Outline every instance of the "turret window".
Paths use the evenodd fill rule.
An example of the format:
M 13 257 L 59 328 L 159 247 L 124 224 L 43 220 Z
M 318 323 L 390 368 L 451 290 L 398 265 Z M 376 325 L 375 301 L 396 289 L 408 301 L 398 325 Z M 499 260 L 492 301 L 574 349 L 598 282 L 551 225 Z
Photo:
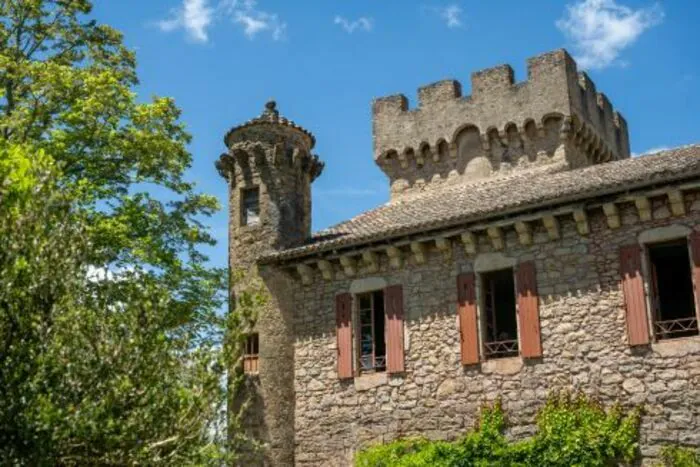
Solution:
M 259 337 L 257 333 L 246 336 L 243 358 L 243 368 L 245 374 L 257 374 L 259 366 Z
M 252 188 L 243 188 L 241 194 L 241 226 L 250 226 L 259 224 L 260 220 L 260 210 L 259 187 Z

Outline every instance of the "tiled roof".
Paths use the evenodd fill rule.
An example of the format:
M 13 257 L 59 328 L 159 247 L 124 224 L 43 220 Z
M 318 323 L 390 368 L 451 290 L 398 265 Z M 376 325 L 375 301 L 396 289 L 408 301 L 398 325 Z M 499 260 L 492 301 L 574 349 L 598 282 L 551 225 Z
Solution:
M 490 217 L 565 202 L 572 202 L 600 195 L 617 193 L 631 188 L 695 177 L 700 177 L 700 144 L 677 148 L 639 157 L 606 163 L 575 170 L 544 170 L 524 172 L 510 176 L 484 180 L 476 182 L 446 184 L 409 197 L 402 198 L 361 214 L 349 220 L 314 234 L 306 245 L 266 255 L 259 259 L 264 262 L 296 258 L 310 254 L 438 228 L 445 228 Z
M 312 133 L 293 121 L 279 115 L 276 102 L 273 99 L 265 104 L 265 109 L 260 116 L 256 117 L 230 129 L 224 137 L 224 142 L 228 147 L 228 141 L 231 134 L 241 129 L 256 125 L 278 125 L 290 127 L 298 130 L 308 136 L 311 142 L 311 147 L 315 146 L 315 137 Z

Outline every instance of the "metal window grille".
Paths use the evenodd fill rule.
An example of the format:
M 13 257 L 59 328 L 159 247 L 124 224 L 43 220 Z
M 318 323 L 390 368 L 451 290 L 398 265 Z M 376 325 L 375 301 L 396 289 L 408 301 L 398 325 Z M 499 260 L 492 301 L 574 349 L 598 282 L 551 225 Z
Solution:
M 377 335 L 377 330 L 375 326 L 376 313 L 378 313 L 375 294 L 370 293 L 358 296 L 359 307 L 358 310 L 358 349 L 359 353 L 358 362 L 360 372 L 380 371 L 384 371 L 386 367 L 386 356 L 377 352 L 377 339 L 384 339 L 383 335 Z
M 245 344 L 243 359 L 243 365 L 244 373 L 249 374 L 257 374 L 259 370 L 259 335 L 256 333 L 247 336 Z

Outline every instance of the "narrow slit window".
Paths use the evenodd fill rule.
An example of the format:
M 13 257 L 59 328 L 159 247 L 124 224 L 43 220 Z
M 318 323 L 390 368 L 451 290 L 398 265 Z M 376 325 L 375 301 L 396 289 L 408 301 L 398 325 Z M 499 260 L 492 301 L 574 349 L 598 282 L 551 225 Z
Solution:
M 259 370 L 259 335 L 256 333 L 247 335 L 244 349 L 243 362 L 244 374 L 257 374 Z
M 653 312 L 654 330 L 655 337 L 660 340 L 698 335 L 698 322 L 694 302 L 688 245 L 685 240 L 648 245 L 649 262 L 651 271 L 650 278 L 650 293 Z
M 482 274 L 482 284 L 484 336 L 484 350 L 486 358 L 501 358 L 519 355 L 514 275 L 512 269 L 506 269 Z
M 362 294 L 357 297 L 358 305 L 358 335 L 357 339 L 359 370 L 361 372 L 374 372 L 385 371 L 386 367 L 385 322 L 384 299 L 383 291 L 378 291 L 374 292 Z
M 242 189 L 241 198 L 241 225 L 257 225 L 260 220 L 260 213 L 259 190 L 258 186 L 253 188 L 248 188 Z

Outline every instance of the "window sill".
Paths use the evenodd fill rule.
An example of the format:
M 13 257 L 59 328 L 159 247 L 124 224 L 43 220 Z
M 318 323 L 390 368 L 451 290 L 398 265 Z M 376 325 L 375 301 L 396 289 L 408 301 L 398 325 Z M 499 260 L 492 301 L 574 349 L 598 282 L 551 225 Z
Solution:
M 652 351 L 663 357 L 680 357 L 692 354 L 700 354 L 700 335 L 684 337 L 673 339 L 666 339 L 654 342 L 651 345 Z
M 388 384 L 388 376 L 386 372 L 378 372 L 376 373 L 372 373 L 362 374 L 354 378 L 354 383 L 356 391 L 365 391 L 381 386 Z
M 522 369 L 524 365 L 523 360 L 520 356 L 512 356 L 514 357 L 509 357 L 486 360 L 481 363 L 481 371 L 485 374 L 514 375 L 519 373 Z

